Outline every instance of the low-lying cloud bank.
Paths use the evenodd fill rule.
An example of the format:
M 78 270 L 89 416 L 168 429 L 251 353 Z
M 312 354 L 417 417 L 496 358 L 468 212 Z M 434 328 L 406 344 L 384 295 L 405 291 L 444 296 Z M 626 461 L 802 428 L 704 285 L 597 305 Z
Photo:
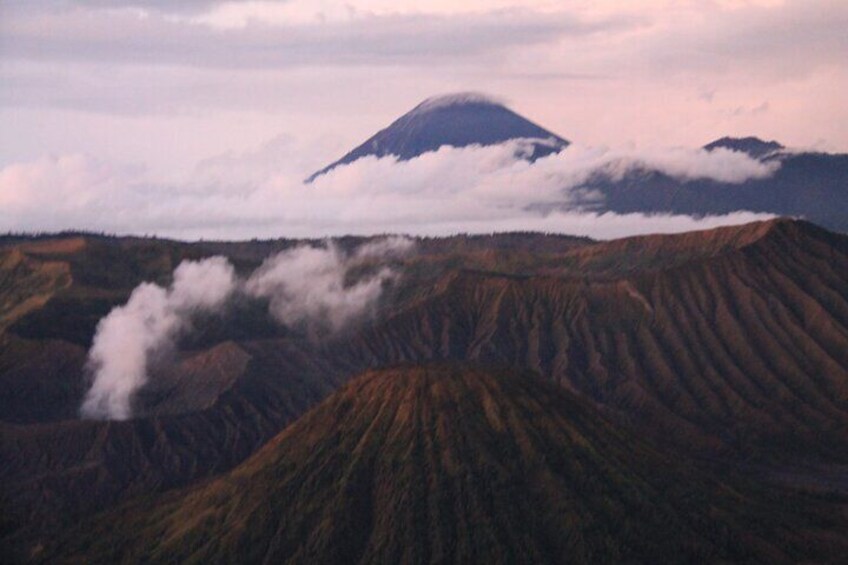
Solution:
M 238 279 L 232 266 L 225 257 L 214 257 L 198 261 L 184 261 L 175 269 L 172 285 L 166 289 L 151 283 L 143 283 L 134 290 L 126 304 L 115 308 L 99 322 L 88 358 L 88 367 L 94 379 L 80 409 L 83 418 L 124 420 L 131 417 L 133 395 L 148 382 L 150 365 L 155 356 L 174 348 L 179 337 L 190 331 L 195 316 L 219 312 L 237 292 L 250 297 L 268 299 L 271 316 L 286 325 L 306 324 L 318 330 L 334 332 L 364 314 L 378 299 L 386 282 L 397 274 L 380 261 L 409 252 L 414 243 L 407 238 L 389 237 L 361 246 L 353 255 L 346 255 L 330 241 L 323 247 L 302 246 L 281 252 L 265 260 L 261 266 L 245 280 Z M 345 284 L 350 269 L 365 262 L 378 262 L 374 272 L 350 284 Z
M 177 186 L 158 183 L 137 167 L 119 166 L 83 156 L 48 157 L 30 162 L 10 165 L 0 170 L 0 230 L 38 230 L 85 229 L 124 233 L 148 233 L 181 238 L 321 237 L 334 235 L 397 232 L 418 235 L 442 235 L 460 232 L 484 233 L 508 229 L 579 233 L 600 238 L 639 233 L 671 231 L 762 218 L 769 215 L 736 214 L 693 220 L 682 216 L 591 214 L 586 210 L 600 197 L 581 188 L 592 175 L 603 174 L 614 179 L 635 168 L 656 170 L 686 181 L 707 178 L 726 183 L 731 191 L 734 183 L 770 176 L 781 165 L 776 161 L 765 163 L 723 148 L 709 152 L 698 149 L 616 150 L 572 145 L 560 153 L 531 163 L 515 157 L 523 151 L 521 140 L 490 147 L 445 148 L 402 163 L 393 158 L 365 158 L 324 175 L 308 186 L 301 181 L 312 171 L 303 169 L 300 148 L 292 142 L 278 139 L 252 154 L 222 156 L 204 161 L 191 176 Z M 558 213 L 542 213 L 539 209 L 557 209 Z M 633 231 L 621 232 L 629 224 Z

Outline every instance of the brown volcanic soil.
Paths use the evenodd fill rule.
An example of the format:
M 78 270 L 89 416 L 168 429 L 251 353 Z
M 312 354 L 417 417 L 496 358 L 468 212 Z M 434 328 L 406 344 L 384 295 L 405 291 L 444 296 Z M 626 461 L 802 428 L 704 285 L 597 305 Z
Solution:
M 799 454 L 848 459 L 848 239 L 801 222 L 777 221 L 676 236 L 653 236 L 615 241 L 577 249 L 562 261 L 572 274 L 559 276 L 512 276 L 475 272 L 453 272 L 443 278 L 431 295 L 348 341 L 349 354 L 368 363 L 414 362 L 432 359 L 471 359 L 493 364 L 530 368 L 616 411 L 646 431 L 687 446 L 713 450 L 731 449 L 745 456 Z
M 60 261 L 41 261 L 32 259 L 19 249 L 0 250 L 0 333 L 23 316 L 44 306 L 56 291 L 70 285 L 71 279 L 68 264 Z
M 671 453 L 685 452 L 751 470 L 786 487 L 816 490 L 827 504 L 845 503 L 828 485 L 847 485 L 848 430 L 848 239 L 803 222 L 781 220 L 679 235 L 638 237 L 608 242 L 527 234 L 420 240 L 417 254 L 397 263 L 404 276 L 387 293 L 376 318 L 325 343 L 309 343 L 267 321 L 259 304 L 206 322 L 174 366 L 165 368 L 155 384 L 139 396 L 141 413 L 157 416 L 121 423 L 62 421 L 74 417 L 84 390 L 82 364 L 97 321 L 144 279 L 165 284 L 179 260 L 225 252 L 244 273 L 266 256 L 295 242 L 181 243 L 157 240 L 86 238 L 86 245 L 44 245 L 24 256 L 29 262 L 66 262 L 71 274 L 70 286 L 57 287 L 44 305 L 23 315 L 0 336 L 0 421 L 0 502 L 5 510 L 0 529 L 2 543 L 30 549 L 53 536 L 57 527 L 131 497 L 183 486 L 236 465 L 355 373 L 371 367 L 442 360 L 469 360 L 534 371 L 595 404 L 620 427 L 651 438 Z M 23 252 L 23 244 L 10 242 L 0 252 Z M 346 237 L 341 244 L 351 249 L 364 240 Z M 20 284 L 11 279 L 1 290 L 16 292 Z M 196 376 L 205 380 L 200 388 L 190 385 Z
M 131 497 L 172 488 L 229 469 L 246 458 L 289 423 L 320 401 L 341 384 L 343 374 L 316 355 L 305 344 L 277 340 L 271 347 L 248 343 L 242 351 L 231 351 L 225 355 L 227 362 L 248 360 L 242 374 L 230 388 L 222 391 L 212 407 L 186 414 L 156 416 L 120 422 L 68 420 L 62 422 L 24 425 L 0 423 L 0 506 L 4 509 L 0 528 L 0 554 L 17 556 L 53 536 L 57 530 L 85 515 Z M 199 361 L 209 362 L 210 355 L 191 356 L 186 362 L 197 370 Z M 209 397 L 200 394 L 191 398 L 193 403 Z
M 121 507 L 73 530 L 41 556 L 48 560 L 93 563 L 131 562 L 266 563 L 564 563 L 755 561 L 775 563 L 837 556 L 848 550 L 848 538 L 829 540 L 821 531 L 822 526 L 834 527 L 822 515 L 799 510 L 788 513 L 780 503 L 713 480 L 693 468 L 658 453 L 646 443 L 620 431 L 579 398 L 534 376 L 450 364 L 369 372 L 354 381 L 292 425 L 241 466 L 204 486 Z
M 87 351 L 80 346 L 63 341 L 50 339 L 34 340 L 24 340 L 12 334 L 0 334 L 0 388 L 4 392 L 0 397 L 0 413 L 5 422 L 22 424 L 40 422 L 45 414 L 50 414 L 51 419 L 75 419 L 78 415 L 78 409 L 85 392 L 85 384 L 81 377 Z

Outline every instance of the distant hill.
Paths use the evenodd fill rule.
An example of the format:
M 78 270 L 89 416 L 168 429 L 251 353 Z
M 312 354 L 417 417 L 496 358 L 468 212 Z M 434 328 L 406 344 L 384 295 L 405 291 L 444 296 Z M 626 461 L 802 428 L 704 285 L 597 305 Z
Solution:
M 695 216 L 720 215 L 742 210 L 806 219 L 836 231 L 848 232 L 848 154 L 834 154 L 807 152 L 791 152 L 775 141 L 763 141 L 755 137 L 739 138 L 726 137 L 707 144 L 703 149 L 710 150 L 721 148 L 745 153 L 754 158 L 780 165 L 770 177 L 752 179 L 739 183 L 724 183 L 708 179 L 682 180 L 656 170 L 641 168 L 630 171 L 619 178 L 598 175 L 589 180 L 584 187 L 601 195 L 600 200 L 584 203 L 588 209 L 621 213 L 658 213 L 691 215 Z
M 367 156 L 383 157 L 394 156 L 401 160 L 408 160 L 425 153 L 438 150 L 441 146 L 462 147 L 473 145 L 489 146 L 516 139 L 532 140 L 527 158 L 534 159 L 556 152 L 567 146 L 569 142 L 513 112 L 497 101 L 483 95 L 472 93 L 460 93 L 431 98 L 426 100 L 335 162 L 309 176 L 308 182 L 338 166 L 348 164 Z
M 709 151 L 720 148 L 728 149 L 733 151 L 742 152 L 759 159 L 783 150 L 786 147 L 775 141 L 764 141 L 756 137 L 732 138 L 734 137 L 723 137 L 704 146 L 704 149 Z

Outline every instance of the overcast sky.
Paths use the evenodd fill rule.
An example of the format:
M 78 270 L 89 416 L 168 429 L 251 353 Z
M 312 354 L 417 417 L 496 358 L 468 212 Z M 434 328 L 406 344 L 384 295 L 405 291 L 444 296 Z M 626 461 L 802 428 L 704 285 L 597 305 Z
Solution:
M 843 0 L 578 0 L 574 1 L 446 0 L 285 1 L 145 0 L 0 0 L 0 192 L 0 202 L 21 202 L 48 182 L 86 188 L 94 181 L 115 194 L 197 190 L 208 164 L 231 158 L 251 179 L 262 171 L 272 175 L 277 164 L 299 176 L 331 161 L 428 96 L 455 91 L 478 90 L 505 100 L 515 110 L 565 138 L 585 146 L 625 148 L 696 147 L 723 135 L 756 135 L 792 146 L 848 152 L 848 3 Z M 59 211 L 49 222 L 33 219 L 32 228 L 66 226 Z M 131 226 L 133 230 L 158 229 L 155 221 Z M 7 219 L 0 229 L 20 228 L 22 215 L 14 226 Z M 84 209 L 74 221 L 88 223 Z M 272 154 L 275 161 L 257 159 Z

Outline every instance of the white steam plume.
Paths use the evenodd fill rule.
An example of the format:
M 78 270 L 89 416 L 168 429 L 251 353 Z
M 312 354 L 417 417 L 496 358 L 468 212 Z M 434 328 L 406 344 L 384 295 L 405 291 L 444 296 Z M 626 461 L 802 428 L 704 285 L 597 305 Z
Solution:
M 174 272 L 174 282 L 168 290 L 151 283 L 143 283 L 134 290 L 126 305 L 115 308 L 99 322 L 88 358 L 88 365 L 94 373 L 94 381 L 82 404 L 81 415 L 86 418 L 123 420 L 130 417 L 132 394 L 147 382 L 148 363 L 152 354 L 169 346 L 188 325 L 193 314 L 214 311 L 222 305 L 236 288 L 236 279 L 232 265 L 224 257 L 213 257 L 198 262 L 183 261 Z
M 134 290 L 126 304 L 115 308 L 99 323 L 88 357 L 88 366 L 94 375 L 94 381 L 82 404 L 81 413 L 83 418 L 124 420 L 132 416 L 132 396 L 147 382 L 150 360 L 158 352 L 174 346 L 177 338 L 190 329 L 193 315 L 218 311 L 236 291 L 241 290 L 252 297 L 269 299 L 271 314 L 279 321 L 288 325 L 304 323 L 322 330 L 336 331 L 366 311 L 379 298 L 384 282 L 395 276 L 394 270 L 384 266 L 350 284 L 346 284 L 350 268 L 356 266 L 373 267 L 372 261 L 396 257 L 410 250 L 414 241 L 400 237 L 387 237 L 362 245 L 353 255 L 346 255 L 331 242 L 322 247 L 301 246 L 270 257 L 245 281 L 239 281 L 231 264 L 224 257 L 214 257 L 197 262 L 183 261 L 174 272 L 174 282 L 168 290 L 152 283 L 143 283 Z
M 394 276 L 394 271 L 384 266 L 375 273 L 352 284 L 346 284 L 348 269 L 362 259 L 385 257 L 404 252 L 410 248 L 412 241 L 405 238 L 392 237 L 367 244 L 361 247 L 354 256 L 348 257 L 331 242 L 322 248 L 303 246 L 280 253 L 264 262 L 246 283 L 245 290 L 250 296 L 269 298 L 271 314 L 280 322 L 289 325 L 304 322 L 326 326 L 330 331 L 337 331 L 352 319 L 362 314 L 379 297 L 384 282 Z
M 355 258 L 360 259 L 389 259 L 401 257 L 409 252 L 414 246 L 414 241 L 410 238 L 402 236 L 390 236 L 381 238 L 362 245 L 356 251 Z

